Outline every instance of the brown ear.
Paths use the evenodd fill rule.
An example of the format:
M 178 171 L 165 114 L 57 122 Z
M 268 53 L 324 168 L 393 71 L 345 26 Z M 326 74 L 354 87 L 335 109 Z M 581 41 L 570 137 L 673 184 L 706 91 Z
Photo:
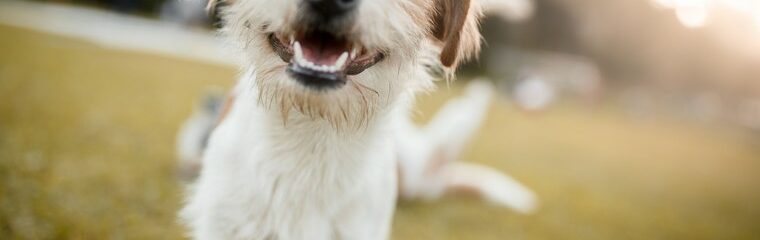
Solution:
M 441 63 L 446 67 L 455 67 L 461 61 L 467 60 L 476 54 L 480 49 L 480 33 L 478 27 L 478 19 L 481 17 L 480 8 L 476 3 L 477 0 L 435 0 L 436 10 L 433 17 L 432 35 L 438 40 L 441 41 L 443 45 L 440 57 Z

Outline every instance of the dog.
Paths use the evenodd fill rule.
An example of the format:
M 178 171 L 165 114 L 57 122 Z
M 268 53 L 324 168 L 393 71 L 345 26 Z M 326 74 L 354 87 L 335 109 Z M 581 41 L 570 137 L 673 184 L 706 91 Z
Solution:
M 217 2 L 211 2 L 212 10 L 221 12 L 223 31 L 246 58 L 244 73 L 224 106 L 218 111 L 208 111 L 221 116 L 205 144 L 192 145 L 179 152 L 204 149 L 184 157 L 202 154 L 202 166 L 199 177 L 192 186 L 181 216 L 193 239 L 388 239 L 397 197 L 436 199 L 449 190 L 476 191 L 490 201 L 527 212 L 533 208 L 534 198 L 530 190 L 495 170 L 456 161 L 464 144 L 483 119 L 492 93 L 487 83 L 479 82 L 469 85 L 466 95 L 446 105 L 426 128 L 417 128 L 409 118 L 415 94 L 434 89 L 433 79 L 438 74 L 450 79 L 458 65 L 476 56 L 480 48 L 479 20 L 483 11 L 480 0 L 238 0 L 226 2 L 225 8 L 214 8 Z M 205 134 L 179 134 L 191 139 Z

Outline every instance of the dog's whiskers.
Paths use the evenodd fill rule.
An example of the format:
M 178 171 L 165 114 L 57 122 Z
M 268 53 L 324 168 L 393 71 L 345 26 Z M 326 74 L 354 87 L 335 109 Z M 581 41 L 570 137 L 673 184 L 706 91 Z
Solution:
M 358 81 L 353 81 L 351 82 L 359 86 L 360 87 L 361 87 L 374 93 L 375 93 L 376 96 L 379 96 L 379 92 L 376 90 L 365 85 Z

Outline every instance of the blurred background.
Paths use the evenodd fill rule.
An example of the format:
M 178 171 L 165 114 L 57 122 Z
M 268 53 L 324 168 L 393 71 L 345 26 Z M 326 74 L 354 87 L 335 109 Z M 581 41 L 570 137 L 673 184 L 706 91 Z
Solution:
M 487 205 L 474 198 L 451 197 L 438 202 L 400 202 L 394 221 L 393 239 L 760 239 L 760 0 L 504 0 L 508 6 L 482 22 L 486 46 L 479 60 L 462 68 L 457 82 L 449 86 L 442 84 L 437 92 L 420 97 L 416 120 L 423 124 L 446 100 L 459 94 L 462 83 L 483 75 L 495 82 L 499 92 L 485 124 L 465 155 L 467 160 L 499 168 L 536 191 L 541 206 L 534 214 L 524 215 Z M 183 239 L 183 233 L 175 215 L 183 199 L 174 149 L 175 134 L 183 120 L 190 115 L 204 94 L 228 90 L 238 73 L 238 58 L 214 32 L 213 21 L 205 17 L 203 0 L 89 0 L 17 1 L 0 0 L 0 239 Z

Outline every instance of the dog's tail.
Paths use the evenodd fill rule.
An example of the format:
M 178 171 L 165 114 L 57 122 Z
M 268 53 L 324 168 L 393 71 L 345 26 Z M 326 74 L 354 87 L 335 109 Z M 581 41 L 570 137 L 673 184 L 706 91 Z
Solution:
M 184 122 L 178 133 L 177 138 L 176 150 L 179 161 L 179 176 L 183 181 L 190 182 L 194 180 L 198 175 L 202 165 L 202 156 L 207 144 L 208 138 L 215 127 L 217 123 L 225 97 L 221 90 L 211 89 L 206 92 L 201 100 L 196 107 L 193 114 Z

